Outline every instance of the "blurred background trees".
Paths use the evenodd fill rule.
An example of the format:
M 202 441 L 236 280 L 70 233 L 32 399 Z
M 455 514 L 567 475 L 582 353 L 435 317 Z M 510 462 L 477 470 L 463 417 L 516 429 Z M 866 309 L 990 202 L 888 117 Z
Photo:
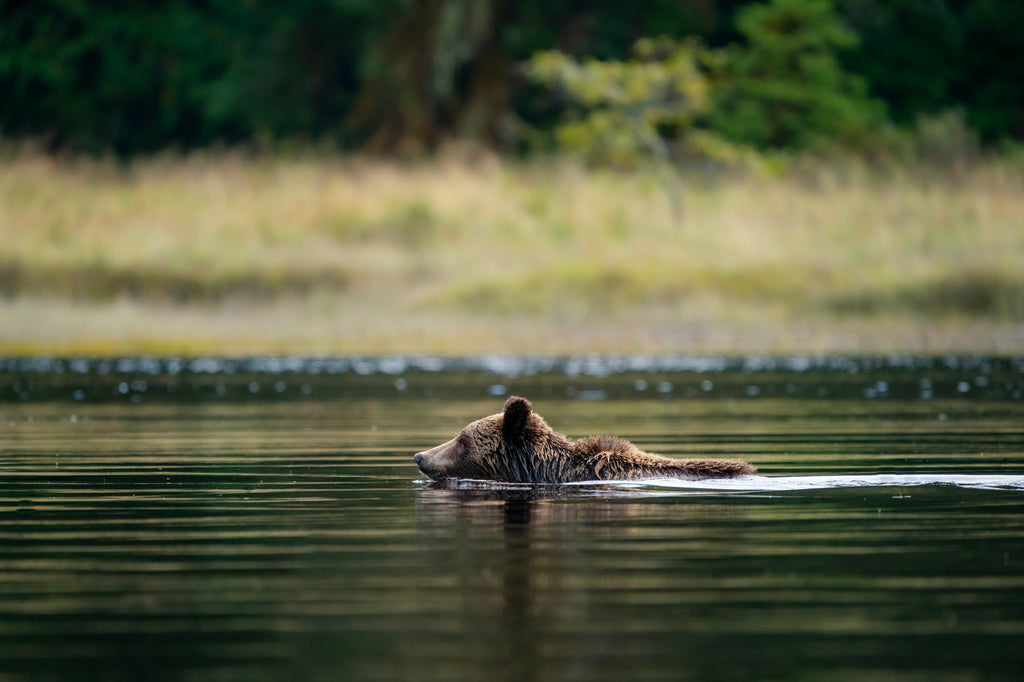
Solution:
M 700 75 L 711 87 L 706 107 L 686 123 L 724 139 L 761 148 L 801 149 L 824 142 L 856 145 L 887 120 L 908 127 L 952 111 L 987 146 L 1024 138 L 1024 40 L 1024 4 L 1002 0 L 779 0 L 758 3 L 735 0 L 652 0 L 642 3 L 601 0 L 585 3 L 532 0 L 251 0 L 103 0 L 0 0 L 0 135 L 10 139 L 31 137 L 50 149 L 134 154 L 226 144 L 282 145 L 297 141 L 379 153 L 423 153 L 451 138 L 466 139 L 509 152 L 548 145 L 573 102 L 553 79 L 532 79 L 527 65 L 535 54 L 556 51 L 570 60 L 640 65 L 633 46 L 646 37 L 698 46 L 713 58 L 699 60 Z
M 576 60 L 556 50 L 537 53 L 528 63 L 528 71 L 533 79 L 556 90 L 575 111 L 573 117 L 555 129 L 555 138 L 560 146 L 594 160 L 620 166 L 630 166 L 646 156 L 666 161 L 671 158 L 671 147 L 685 147 L 696 156 L 716 156 L 714 152 L 727 146 L 704 126 L 710 105 L 710 82 L 702 67 L 711 58 L 709 53 L 693 41 L 678 43 L 665 38 L 654 40 L 645 38 L 636 42 L 631 59 L 623 61 Z
M 880 102 L 869 97 L 867 83 L 863 77 L 847 72 L 840 63 L 840 55 L 858 46 L 858 36 L 843 24 L 828 0 L 775 0 L 769 5 L 753 4 L 740 8 L 736 16 L 736 25 L 744 40 L 740 46 L 732 46 L 721 58 L 722 84 L 716 89 L 712 125 L 729 138 L 761 148 L 804 148 L 831 142 L 854 143 L 883 120 L 884 110 Z

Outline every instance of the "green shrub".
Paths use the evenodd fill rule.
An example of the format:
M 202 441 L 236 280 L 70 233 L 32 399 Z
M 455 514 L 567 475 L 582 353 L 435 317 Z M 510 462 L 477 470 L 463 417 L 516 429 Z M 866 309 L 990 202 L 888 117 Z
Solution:
M 827 142 L 855 143 L 884 119 L 883 105 L 868 96 L 866 81 L 843 70 L 838 58 L 839 52 L 857 47 L 858 37 L 842 25 L 830 0 L 773 0 L 769 3 L 746 6 L 737 15 L 737 28 L 747 41 L 746 45 L 728 47 L 716 64 L 716 79 L 710 116 L 713 128 L 728 139 L 762 148 L 808 148 Z
M 633 56 L 627 61 L 578 60 L 556 51 L 538 53 L 528 63 L 528 72 L 533 79 L 556 90 L 568 104 L 568 120 L 557 127 L 555 133 L 560 147 L 594 162 L 630 167 L 652 157 L 665 162 L 683 155 L 705 158 L 728 155 L 729 146 L 701 126 L 710 107 L 710 86 L 703 63 L 711 54 L 696 41 L 677 42 L 662 38 L 640 40 L 634 45 Z

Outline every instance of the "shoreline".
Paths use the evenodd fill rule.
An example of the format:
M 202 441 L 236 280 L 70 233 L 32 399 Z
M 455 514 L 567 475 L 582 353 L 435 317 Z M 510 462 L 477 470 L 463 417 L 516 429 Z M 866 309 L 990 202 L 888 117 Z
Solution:
M 890 316 L 822 316 L 766 314 L 758 318 L 756 310 L 734 310 L 727 319 L 709 314 L 681 316 L 659 308 L 598 316 L 557 318 L 546 316 L 486 316 L 394 309 L 381 314 L 386 304 L 321 297 L 199 305 L 157 304 L 125 300 L 106 303 L 18 299 L 0 302 L 0 356 L 101 356 L 156 355 L 160 356 L 339 355 L 417 354 L 461 356 L 493 353 L 515 355 L 750 355 L 888 355 L 892 354 L 1014 356 L 1024 354 L 1024 323 L 959 318 L 933 319 Z
M 0 354 L 122 354 L 583 353 L 756 354 L 793 353 L 1024 354 L 1024 169 L 1010 158 L 983 160 L 957 174 L 926 166 L 882 171 L 851 161 L 795 164 L 786 175 L 733 175 L 714 181 L 685 175 L 685 221 L 676 220 L 660 180 L 649 172 L 618 173 L 587 168 L 563 157 L 545 162 L 444 158 L 414 165 L 343 157 L 255 158 L 227 153 L 141 159 L 122 169 L 94 161 L 25 154 L 0 160 Z

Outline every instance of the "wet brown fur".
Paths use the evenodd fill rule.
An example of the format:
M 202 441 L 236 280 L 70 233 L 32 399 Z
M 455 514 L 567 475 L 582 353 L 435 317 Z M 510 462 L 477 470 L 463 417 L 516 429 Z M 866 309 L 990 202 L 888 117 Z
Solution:
M 610 436 L 590 436 L 573 441 L 550 428 L 540 415 L 535 414 L 528 399 L 512 396 L 506 402 L 503 412 L 472 422 L 450 441 L 415 456 L 420 470 L 432 479 L 459 478 L 493 479 L 509 481 L 559 483 L 593 480 L 615 480 L 666 477 L 694 479 L 734 477 L 754 473 L 754 468 L 744 462 L 721 460 L 677 460 L 642 451 L 628 441 Z

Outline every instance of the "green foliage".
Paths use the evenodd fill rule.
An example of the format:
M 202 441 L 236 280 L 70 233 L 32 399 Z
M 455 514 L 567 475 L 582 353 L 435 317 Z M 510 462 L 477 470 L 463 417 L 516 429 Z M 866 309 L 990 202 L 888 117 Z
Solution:
M 980 133 L 983 140 L 990 143 L 1009 138 L 1024 139 L 1024 45 L 1020 29 L 1024 24 L 1024 3 L 1010 0 L 962 0 L 939 2 L 934 0 L 842 0 L 841 6 L 849 24 L 855 29 L 861 40 L 860 48 L 845 55 L 846 64 L 869 81 L 872 92 L 886 102 L 895 123 L 912 125 L 921 116 L 940 115 L 949 109 L 962 109 L 968 124 Z
M 883 120 L 881 104 L 868 97 L 866 81 L 843 70 L 838 58 L 840 52 L 857 46 L 857 36 L 842 25 L 830 0 L 773 0 L 768 4 L 749 5 L 737 15 L 737 27 L 747 40 L 747 45 L 730 47 L 719 64 L 712 116 L 713 127 L 729 139 L 763 148 L 807 148 L 826 141 L 852 142 Z
M 352 106 L 361 56 L 392 3 L 367 0 L 299 0 L 284 4 L 261 0 L 155 0 L 146 3 L 49 0 L 30 2 L 0 0 L 0 130 L 4 135 L 40 137 L 52 148 L 70 147 L 103 152 L 111 150 L 125 155 L 177 145 L 188 147 L 247 140 L 297 137 L 342 139 L 340 122 Z
M 587 58 L 665 72 L 678 84 L 704 82 L 712 92 L 683 105 L 671 98 L 669 115 L 653 111 L 642 118 L 675 153 L 718 154 L 701 146 L 721 146 L 722 136 L 763 147 L 806 147 L 824 141 L 854 142 L 881 117 L 881 106 L 867 98 L 867 92 L 883 101 L 896 124 L 912 126 L 918 118 L 958 108 L 987 145 L 1024 135 L 1024 42 L 1019 39 L 1024 3 L 1005 0 L 834 0 L 776 0 L 766 5 L 745 0 L 549 2 L 545 0 L 243 0 L 0 0 L 0 136 L 41 140 L 47 148 L 115 152 L 125 156 L 165 149 L 256 142 L 274 149 L 314 140 L 383 152 L 429 151 L 454 136 L 509 150 L 523 147 L 530 131 L 548 132 L 561 122 L 545 91 L 515 66 L 539 51 L 559 50 L 587 67 Z M 605 157 L 635 157 L 637 130 L 623 132 L 622 117 L 610 112 L 624 104 L 607 102 L 595 108 L 593 127 L 603 130 Z M 638 36 L 662 35 L 684 46 L 674 66 L 668 57 L 630 53 Z M 565 130 L 566 145 L 590 144 L 591 133 Z M 642 99 L 658 87 L 647 81 L 632 87 Z M 686 37 L 694 37 L 716 51 L 695 48 Z M 662 94 L 644 100 L 654 110 Z M 700 79 L 684 73 L 695 63 Z M 668 120 L 683 112 L 682 127 Z
M 557 139 L 563 148 L 580 154 L 592 161 L 630 167 L 651 156 L 664 161 L 681 152 L 703 157 L 724 155 L 729 147 L 709 132 L 700 130 L 699 123 L 709 108 L 709 83 L 701 68 L 707 52 L 695 41 L 677 43 L 668 39 L 642 39 L 635 44 L 630 61 L 602 61 L 591 59 L 580 62 L 557 51 L 539 53 L 528 62 L 528 74 L 537 81 L 558 89 L 572 109 L 573 118 L 556 129 Z
M 186 6 L 163 2 L 144 7 L 118 6 L 89 7 L 89 3 L 45 0 L 34 3 L 2 3 L 0 29 L 0 92 L 0 123 L 5 134 L 47 136 L 57 145 L 74 135 L 87 147 L 158 147 L 169 138 L 188 133 L 194 124 L 199 103 L 195 80 L 216 64 L 217 56 L 201 48 L 209 39 L 210 24 L 195 25 Z
M 839 61 L 839 53 L 857 46 L 857 36 L 843 26 L 830 0 L 772 0 L 770 4 L 748 5 L 737 14 L 737 28 L 746 38 L 746 43 L 710 51 L 694 39 L 679 43 L 668 39 L 640 40 L 629 61 L 576 60 L 558 52 L 541 52 L 528 63 L 532 78 L 559 89 L 571 105 L 571 119 L 555 129 L 561 147 L 596 161 L 629 166 L 650 155 L 663 160 L 680 156 L 736 160 L 745 146 L 766 149 L 795 149 L 835 143 L 856 144 L 885 119 L 881 103 L 868 97 L 866 81 L 845 71 Z

